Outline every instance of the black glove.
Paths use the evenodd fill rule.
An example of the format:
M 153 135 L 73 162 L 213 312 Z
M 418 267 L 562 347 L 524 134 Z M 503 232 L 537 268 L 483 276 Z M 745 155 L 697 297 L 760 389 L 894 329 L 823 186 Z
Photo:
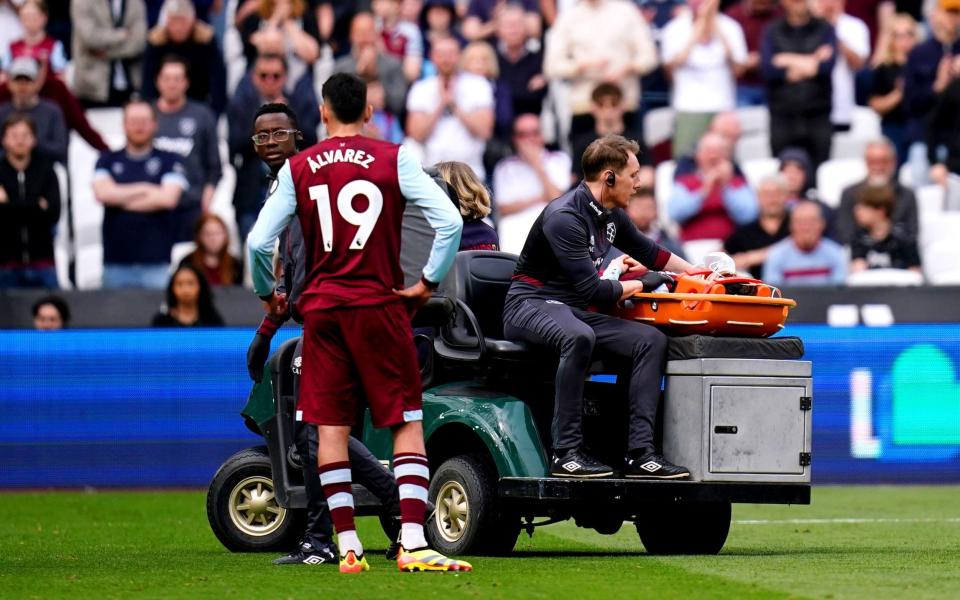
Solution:
M 249 375 L 252 380 L 258 383 L 262 380 L 264 365 L 269 353 L 270 348 L 271 338 L 266 335 L 261 333 L 257 333 L 251 342 L 247 352 L 247 366 Z
M 665 273 L 649 270 L 638 278 L 643 286 L 642 292 L 652 292 L 662 284 L 666 284 L 667 288 L 672 291 L 675 287 L 676 283 L 675 279 L 670 275 Z

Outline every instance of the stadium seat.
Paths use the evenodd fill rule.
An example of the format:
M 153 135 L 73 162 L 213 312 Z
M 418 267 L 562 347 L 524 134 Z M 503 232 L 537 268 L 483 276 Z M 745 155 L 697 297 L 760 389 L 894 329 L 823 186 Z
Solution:
M 568 96 L 568 84 L 561 80 L 551 80 L 548 86 L 541 113 L 541 127 L 544 135 L 544 139 L 547 144 L 554 144 L 565 151 L 570 152 L 569 132 L 570 112 L 565 100 Z
M 924 281 L 924 277 L 921 273 L 904 269 L 869 269 L 867 270 L 850 273 L 846 281 L 847 286 L 864 286 L 868 287 L 873 286 L 916 286 L 923 285 Z
M 833 134 L 832 138 L 830 159 L 855 159 L 863 157 L 867 144 L 872 138 L 858 136 L 850 132 L 842 132 Z
M 769 133 L 769 122 L 770 118 L 768 108 L 763 106 L 737 108 L 736 112 L 741 126 L 742 134 L 746 136 L 760 135 L 767 137 Z
M 656 168 L 655 175 L 655 193 L 657 204 L 660 223 L 671 235 L 675 235 L 679 229 L 678 224 L 672 221 L 669 217 L 668 209 L 669 201 L 673 187 L 676 164 L 674 160 L 662 161 Z
M 921 214 L 919 232 L 919 247 L 922 257 L 926 251 L 933 244 L 941 240 L 947 240 L 960 239 L 957 235 L 960 230 L 960 213 L 950 212 Z M 960 259 L 956 262 L 960 265 Z
M 880 138 L 882 134 L 881 129 L 881 121 L 879 116 L 872 108 L 861 106 L 855 106 L 852 114 L 851 127 L 849 133 L 861 138 L 874 139 Z
M 909 163 L 905 163 L 899 168 L 898 175 L 898 181 L 901 185 L 906 187 L 913 188 L 913 174 L 911 169 Z
M 457 305 L 455 318 L 450 324 L 443 327 L 434 344 L 437 353 L 447 359 L 473 362 L 494 359 L 524 360 L 528 349 L 522 344 L 503 339 L 503 306 L 516 264 L 517 256 L 509 253 L 489 251 L 465 251 L 457 254 L 454 267 L 455 279 L 452 291 Z
M 779 167 L 779 160 L 775 158 L 756 158 L 739 163 L 741 168 L 750 186 L 754 188 L 765 178 L 778 173 Z
M 821 164 L 817 170 L 816 179 L 819 199 L 829 206 L 838 207 L 842 191 L 847 187 L 864 179 L 867 173 L 865 163 L 862 158 L 850 158 L 848 159 L 832 159 Z
M 750 160 L 767 159 L 771 158 L 771 152 L 769 140 L 769 135 L 766 133 L 753 133 L 741 137 L 738 141 L 734 150 L 734 159 L 741 164 Z
M 683 243 L 682 249 L 687 261 L 694 265 L 698 265 L 702 263 L 704 256 L 709 253 L 723 250 L 723 240 L 719 239 L 703 239 L 701 240 L 694 240 Z
M 71 289 L 72 285 L 69 278 L 69 266 L 71 251 L 70 236 L 68 218 L 69 189 L 68 172 L 63 163 L 57 162 L 54 166 L 54 171 L 57 177 L 59 186 L 61 207 L 60 217 L 55 228 L 54 249 L 54 257 L 58 282 L 60 289 Z
M 943 206 L 944 210 L 954 212 L 960 212 L 960 175 L 958 175 L 951 173 L 948 178 L 946 186 Z
M 956 237 L 954 228 L 954 235 L 938 239 L 924 245 L 921 252 L 923 268 L 928 280 L 935 285 L 955 284 L 960 283 L 960 238 Z
M 70 182 L 74 232 L 75 272 L 77 289 L 95 289 L 100 287 L 102 276 L 101 226 L 103 215 L 103 207 L 95 200 L 92 190 L 92 181 L 95 165 L 99 155 L 97 151 L 91 147 L 75 132 L 71 132 L 69 148 Z M 104 136 L 111 147 L 118 147 L 122 142 L 122 137 L 118 142 L 115 135 L 107 132 L 120 130 L 119 114 L 113 130 L 103 129 L 103 120 L 101 117 L 95 126 Z M 98 110 L 90 110 L 87 114 L 91 120 L 97 119 Z
M 243 52 L 243 45 L 241 37 L 237 29 L 234 25 L 234 16 L 239 3 L 239 0 L 227 0 L 224 7 L 225 21 L 228 25 L 224 32 L 222 41 L 224 62 L 226 69 L 226 80 L 228 97 L 232 96 L 239 82 L 246 70 L 246 62 Z
M 197 247 L 194 241 L 187 241 L 174 244 L 171 250 L 171 256 L 170 260 L 171 264 L 170 269 L 171 274 L 175 271 L 181 261 L 194 251 Z
M 853 111 L 850 130 L 846 132 L 841 132 L 834 135 L 831 150 L 831 158 L 835 159 L 850 158 L 859 158 L 863 157 L 866 145 L 871 141 L 878 139 L 881 135 L 880 119 L 876 112 L 868 107 L 856 106 Z
M 941 186 L 935 184 L 923 186 L 915 190 L 919 213 L 921 215 L 934 215 L 943 211 L 945 191 Z
M 953 286 L 960 286 L 960 268 L 955 268 L 955 269 L 937 273 L 934 277 L 928 279 L 932 285 Z
M 674 109 L 667 107 L 652 109 L 644 116 L 644 140 L 648 149 L 667 139 L 672 137 L 674 128 Z

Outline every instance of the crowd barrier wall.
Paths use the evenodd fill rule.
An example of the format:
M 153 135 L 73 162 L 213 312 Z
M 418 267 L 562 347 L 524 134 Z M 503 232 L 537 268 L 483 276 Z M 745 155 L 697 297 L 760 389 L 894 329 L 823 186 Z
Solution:
M 785 287 L 783 296 L 797 301 L 797 307 L 790 312 L 789 323 L 829 323 L 838 313 L 846 323 L 851 318 L 857 323 L 874 324 L 878 322 L 911 323 L 960 323 L 960 286 L 870 287 Z M 70 304 L 73 317 L 71 328 L 145 328 L 164 302 L 163 290 L 116 290 L 66 291 L 58 293 Z M 228 326 L 241 327 L 246 326 L 257 327 L 263 315 L 263 307 L 250 290 L 239 287 L 214 289 L 214 302 Z M 28 329 L 32 327 L 31 307 L 34 302 L 49 293 L 42 290 L 0 290 L 0 329 Z
M 238 450 L 261 442 L 246 430 L 239 415 L 250 388 L 244 358 L 252 333 L 248 327 L 199 330 L 93 329 L 56 332 L 0 331 L 0 489 L 63 487 L 194 487 L 207 485 L 221 462 Z M 902 324 L 880 328 L 794 324 L 783 333 L 802 337 L 814 374 L 813 421 L 813 478 L 815 483 L 960 483 L 960 381 L 956 378 L 960 358 L 960 324 Z M 279 332 L 274 345 L 298 333 L 290 326 Z

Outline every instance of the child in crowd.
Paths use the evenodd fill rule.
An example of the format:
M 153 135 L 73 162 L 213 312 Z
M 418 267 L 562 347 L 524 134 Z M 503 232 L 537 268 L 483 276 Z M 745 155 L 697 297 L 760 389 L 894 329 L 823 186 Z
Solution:
M 20 8 L 19 17 L 24 33 L 23 38 L 12 42 L 8 48 L 0 49 L 2 56 L 0 63 L 4 72 L 0 79 L 0 103 L 9 100 L 10 94 L 6 84 L 6 72 L 14 60 L 21 57 L 31 57 L 40 64 L 40 74 L 36 80 L 41 96 L 50 100 L 58 105 L 62 111 L 68 127 L 74 130 L 95 149 L 102 152 L 110 150 L 99 133 L 92 128 L 79 102 L 60 77 L 66 65 L 66 60 L 63 46 L 60 41 L 47 34 L 48 10 L 44 0 L 26 0 Z
M 372 80 L 367 82 L 367 98 L 373 109 L 372 117 L 366 128 L 366 134 L 371 137 L 399 144 L 403 142 L 404 134 L 399 117 L 386 110 L 385 101 L 385 90 L 380 80 Z
M 920 259 L 916 241 L 907 235 L 900 226 L 893 223 L 891 216 L 896 194 L 890 185 L 884 186 L 868 186 L 864 188 L 854 208 L 854 218 L 859 229 L 855 238 L 851 245 L 851 272 L 880 268 L 907 269 L 920 272 Z
M 181 264 L 171 278 L 166 291 L 166 310 L 158 312 L 152 319 L 152 327 L 203 327 L 224 326 L 224 321 L 214 305 L 209 285 L 202 273 L 190 264 Z
M 626 212 L 635 226 L 646 236 L 676 255 L 683 258 L 683 253 L 679 243 L 670 236 L 661 226 L 659 220 L 657 203 L 653 189 L 648 187 L 640 187 L 630 199 Z
M 402 5 L 401 0 L 373 0 L 372 7 L 383 42 L 384 50 L 402 62 L 404 74 L 408 82 L 416 81 L 419 77 L 421 72 L 423 59 L 423 41 L 420 30 L 415 22 L 404 20 L 402 16 Z
M 40 65 L 41 73 L 38 81 L 43 82 L 50 71 L 59 76 L 66 66 L 66 58 L 63 43 L 46 33 L 47 15 L 47 9 L 42 0 L 27 0 L 20 9 L 19 16 L 24 33 L 23 38 L 15 41 L 7 48 L 3 49 L 2 65 L 4 71 L 8 70 L 13 59 L 23 56 L 28 56 L 37 60 Z
M 32 310 L 34 329 L 42 331 L 49 331 L 65 329 L 68 325 L 71 317 L 69 306 L 63 298 L 55 295 L 49 295 L 39 299 L 32 305 Z

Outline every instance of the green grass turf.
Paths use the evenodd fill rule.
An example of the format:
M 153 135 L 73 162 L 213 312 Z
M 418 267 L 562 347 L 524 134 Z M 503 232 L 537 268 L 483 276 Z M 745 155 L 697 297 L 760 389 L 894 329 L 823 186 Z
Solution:
M 272 554 L 231 554 L 222 548 L 207 527 L 203 492 L 12 493 L 0 495 L 0 598 L 279 598 L 347 600 L 357 598 L 618 598 L 900 598 L 960 598 L 960 493 L 958 487 L 815 487 L 812 507 L 737 505 L 728 542 L 720 556 L 646 557 L 632 526 L 627 523 L 615 536 L 603 536 L 565 522 L 540 529 L 531 540 L 524 533 L 512 558 L 475 558 L 473 574 L 400 574 L 381 554 L 387 543 L 374 518 L 359 519 L 359 529 L 369 551 L 372 572 L 358 576 L 342 576 L 331 566 L 271 566 Z M 869 519 L 865 522 L 836 522 L 845 518 Z

